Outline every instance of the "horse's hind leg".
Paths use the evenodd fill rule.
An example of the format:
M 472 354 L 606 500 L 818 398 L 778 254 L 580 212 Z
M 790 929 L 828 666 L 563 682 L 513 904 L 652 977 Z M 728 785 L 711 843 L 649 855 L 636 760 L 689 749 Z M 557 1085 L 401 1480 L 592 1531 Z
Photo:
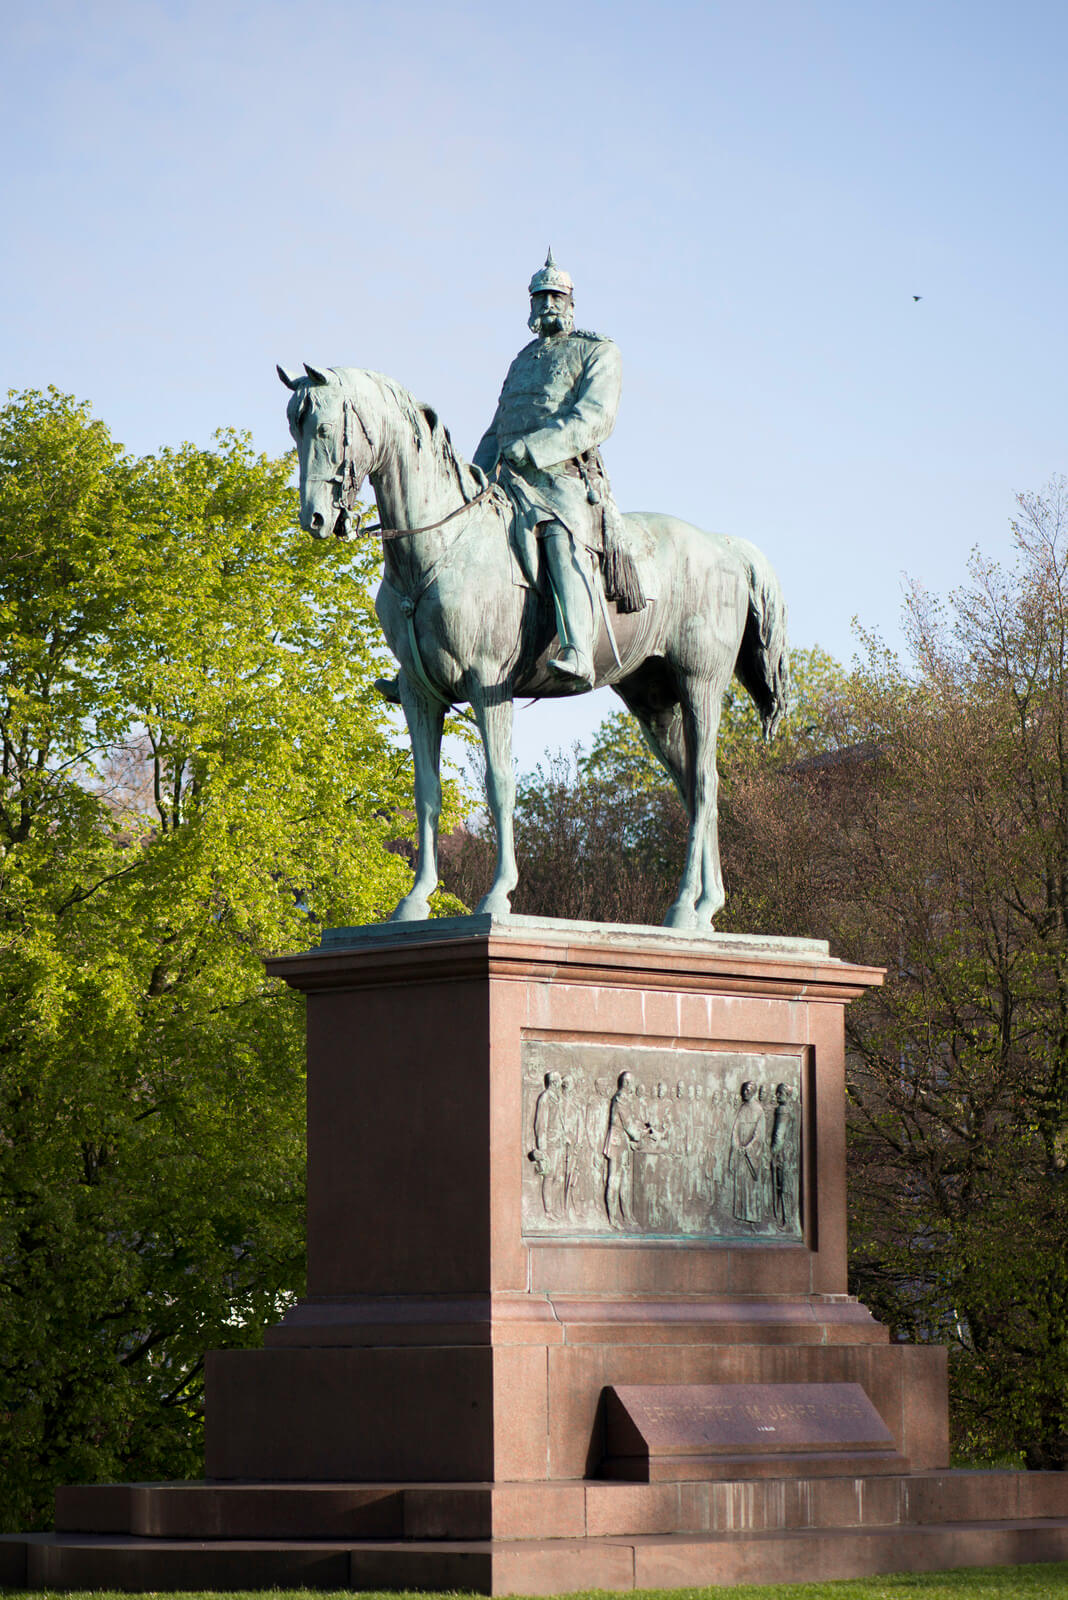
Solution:
M 391 914 L 391 921 L 423 920 L 429 916 L 429 898 L 438 884 L 437 835 L 441 806 L 440 753 L 445 711 L 444 705 L 431 700 L 420 687 L 413 685 L 402 670 L 399 678 L 401 698 L 413 752 L 415 803 L 418 834 L 418 856 L 415 880 L 411 889 Z
M 515 802 L 515 782 L 512 760 L 513 703 L 511 697 L 503 698 L 495 688 L 491 704 L 478 687 L 471 687 L 470 705 L 479 727 L 485 754 L 487 803 L 494 823 L 498 846 L 495 876 L 490 888 L 479 903 L 475 912 L 505 916 L 511 911 L 510 897 L 519 879 L 514 849 L 513 822 Z
M 689 812 L 691 803 L 690 784 L 681 704 L 655 708 L 644 703 L 640 697 L 628 691 L 627 685 L 618 685 L 616 689 L 640 724 L 649 747 L 673 780 L 684 804 Z
M 696 901 L 700 891 L 702 862 L 695 848 L 692 742 L 687 736 L 688 715 L 678 701 L 664 705 L 662 696 L 647 698 L 637 683 L 625 680 L 614 687 L 638 720 L 650 747 L 674 781 L 691 821 L 686 867 L 678 891 L 665 919 L 666 926 L 685 928 L 695 926 L 697 919 Z
M 715 760 L 720 698 L 711 683 L 702 679 L 688 684 L 681 704 L 651 704 L 634 684 L 622 683 L 616 689 L 640 722 L 650 746 L 674 780 L 691 819 L 685 867 L 676 895 L 664 921 L 667 926 L 682 929 L 708 926 L 725 901 L 718 852 L 718 777 Z

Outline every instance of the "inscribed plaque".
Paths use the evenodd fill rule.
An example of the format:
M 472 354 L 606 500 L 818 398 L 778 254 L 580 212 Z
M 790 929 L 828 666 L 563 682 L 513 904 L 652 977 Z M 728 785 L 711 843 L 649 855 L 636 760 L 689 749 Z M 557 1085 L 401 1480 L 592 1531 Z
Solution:
M 610 1476 L 641 1481 L 716 1477 L 739 1472 L 763 1475 L 804 1463 L 805 1471 L 821 1476 L 856 1470 L 862 1461 L 866 1472 L 898 1471 L 902 1463 L 890 1432 L 861 1385 L 854 1382 L 612 1386 L 605 1391 L 605 1469 Z

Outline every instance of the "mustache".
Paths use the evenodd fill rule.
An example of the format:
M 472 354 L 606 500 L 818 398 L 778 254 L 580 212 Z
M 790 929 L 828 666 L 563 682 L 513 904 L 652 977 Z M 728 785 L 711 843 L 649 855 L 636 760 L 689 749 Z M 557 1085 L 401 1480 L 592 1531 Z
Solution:
M 574 322 L 573 313 L 566 311 L 558 311 L 549 310 L 536 314 L 532 314 L 528 321 L 528 328 L 537 333 L 544 331 L 569 331 Z

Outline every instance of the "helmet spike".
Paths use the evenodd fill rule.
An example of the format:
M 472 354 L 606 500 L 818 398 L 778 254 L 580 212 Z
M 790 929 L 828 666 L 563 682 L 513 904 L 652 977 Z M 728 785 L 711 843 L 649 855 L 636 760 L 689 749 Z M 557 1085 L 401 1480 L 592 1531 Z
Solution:
M 532 295 L 541 292 L 558 292 L 565 293 L 573 297 L 573 282 L 569 274 L 558 266 L 550 247 L 543 267 L 536 272 L 530 282 L 528 292 Z

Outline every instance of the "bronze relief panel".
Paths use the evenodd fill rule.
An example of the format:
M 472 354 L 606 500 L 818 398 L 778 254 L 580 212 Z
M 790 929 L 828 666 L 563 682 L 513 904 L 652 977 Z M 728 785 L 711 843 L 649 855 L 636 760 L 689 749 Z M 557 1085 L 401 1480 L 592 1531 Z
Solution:
M 619 1237 L 802 1240 L 802 1053 L 675 1049 L 527 1039 L 523 1047 L 523 1230 L 528 1237 Z

